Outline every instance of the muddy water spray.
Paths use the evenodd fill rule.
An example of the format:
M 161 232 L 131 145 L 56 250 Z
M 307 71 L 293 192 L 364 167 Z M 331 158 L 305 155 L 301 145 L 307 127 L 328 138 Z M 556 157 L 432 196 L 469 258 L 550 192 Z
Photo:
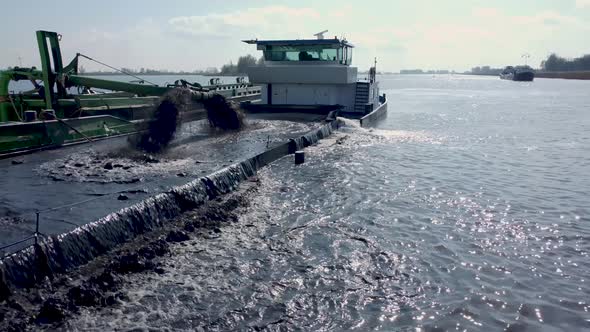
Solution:
M 142 135 L 137 143 L 138 148 L 150 153 L 156 153 L 161 151 L 167 147 L 169 143 L 173 140 L 181 122 L 182 114 L 195 105 L 194 94 L 189 89 L 174 89 L 165 95 L 160 101 L 155 110 L 146 132 Z M 242 128 L 244 124 L 244 114 L 235 103 L 227 100 L 224 96 L 217 94 L 211 94 L 203 98 L 202 102 L 207 114 L 208 120 L 211 127 L 223 130 L 238 130 Z

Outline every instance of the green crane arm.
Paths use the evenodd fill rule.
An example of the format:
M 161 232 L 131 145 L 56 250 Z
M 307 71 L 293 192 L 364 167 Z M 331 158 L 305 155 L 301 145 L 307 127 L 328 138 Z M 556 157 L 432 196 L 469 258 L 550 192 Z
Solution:
M 36 79 L 36 80 L 43 79 L 43 73 L 40 71 L 33 68 L 15 68 L 11 70 L 0 71 L 0 122 L 15 121 L 18 119 L 9 98 L 9 81 L 27 80 Z
M 107 80 L 83 76 L 77 75 L 68 75 L 66 81 L 66 86 L 79 86 L 127 92 L 136 94 L 139 96 L 162 96 L 176 88 L 173 87 L 165 87 L 150 85 L 139 84 Z M 215 93 L 207 91 L 199 91 L 191 90 L 192 98 L 193 101 L 202 101 L 210 98 Z

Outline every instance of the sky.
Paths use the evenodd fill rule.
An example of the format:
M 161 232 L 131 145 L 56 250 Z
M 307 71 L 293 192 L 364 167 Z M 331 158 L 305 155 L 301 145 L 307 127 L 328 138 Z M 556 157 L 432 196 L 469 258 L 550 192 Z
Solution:
M 0 23 L 0 68 L 17 65 L 38 66 L 40 62 L 35 37 L 35 30 L 50 30 L 62 34 L 62 52 L 65 64 L 79 52 L 117 67 L 180 70 L 190 71 L 220 66 L 246 54 L 261 55 L 254 46 L 240 42 L 245 39 L 284 39 L 313 38 L 314 33 L 327 29 L 327 36 L 344 37 L 355 45 L 353 64 L 361 69 L 367 69 L 377 56 L 380 71 L 397 71 L 401 69 L 445 69 L 461 71 L 482 65 L 500 67 L 523 63 L 522 54 L 531 54 L 528 62 L 535 67 L 552 52 L 565 57 L 575 57 L 590 53 L 590 0 L 368 0 L 364 1 L 300 0 L 296 1 L 236 0 L 211 1 L 181 0 L 153 0 L 42 1 L 0 0 L 4 15 Z M 83 66 L 89 70 L 107 69 L 82 59 Z

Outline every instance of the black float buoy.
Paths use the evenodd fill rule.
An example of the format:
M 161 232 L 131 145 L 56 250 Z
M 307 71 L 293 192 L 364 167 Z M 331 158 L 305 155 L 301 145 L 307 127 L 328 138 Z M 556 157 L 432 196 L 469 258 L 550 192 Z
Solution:
M 55 110 L 51 109 L 47 109 L 42 111 L 43 119 L 48 120 L 55 120 L 56 118 Z
M 304 151 L 296 151 L 295 154 L 295 163 L 296 165 L 304 163 L 305 159 Z

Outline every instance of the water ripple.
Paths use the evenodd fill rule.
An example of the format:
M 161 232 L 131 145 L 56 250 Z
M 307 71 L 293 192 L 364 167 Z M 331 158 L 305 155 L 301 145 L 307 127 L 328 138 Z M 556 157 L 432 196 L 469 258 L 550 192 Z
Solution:
M 224 228 L 220 238 L 193 240 L 189 245 L 176 247 L 173 255 L 165 264 L 169 272 L 163 276 L 135 276 L 130 279 L 129 300 L 116 307 L 79 316 L 72 326 L 95 328 L 129 328 L 227 330 L 472 330 L 590 330 L 589 310 L 590 236 L 587 190 L 590 186 L 590 164 L 587 159 L 589 118 L 580 102 L 588 104 L 586 83 L 544 80 L 528 85 L 504 84 L 513 82 L 478 78 L 425 79 L 389 77 L 382 83 L 392 100 L 389 118 L 379 129 L 365 130 L 351 122 L 336 135 L 306 150 L 306 163 L 296 167 L 289 156 L 260 172 L 262 189 L 238 223 Z M 553 103 L 557 90 L 563 103 Z

